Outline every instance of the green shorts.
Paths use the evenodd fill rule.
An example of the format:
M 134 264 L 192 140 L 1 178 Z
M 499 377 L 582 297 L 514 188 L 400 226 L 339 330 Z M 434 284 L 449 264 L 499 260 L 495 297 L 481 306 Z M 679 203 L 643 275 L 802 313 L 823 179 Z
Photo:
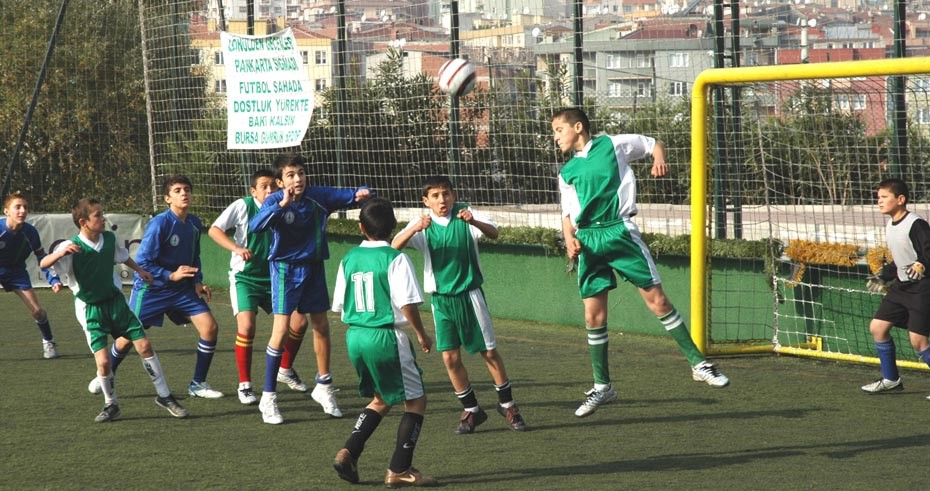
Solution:
M 401 328 L 371 328 L 350 326 L 346 333 L 347 350 L 351 362 L 357 372 L 359 378 L 358 395 L 365 397 L 372 397 L 377 393 L 387 404 L 393 405 L 425 396 L 425 387 L 422 380 L 422 372 L 416 363 L 413 344 Z
M 478 288 L 458 295 L 444 295 L 432 294 L 431 299 L 432 312 L 434 317 L 436 350 L 443 351 L 457 349 L 462 346 L 469 354 L 496 349 L 496 340 L 490 314 L 481 289 Z
M 589 298 L 605 291 L 615 289 L 617 285 L 614 270 L 622 278 L 640 288 L 646 288 L 662 283 L 653 259 L 636 226 L 630 219 L 624 219 L 578 229 L 576 235 L 582 246 L 578 267 L 578 282 L 581 298 Z
M 124 296 L 120 293 L 109 300 L 93 304 L 87 304 L 75 297 L 75 307 L 78 319 L 81 323 L 89 347 L 93 353 L 105 348 L 108 343 L 108 336 L 115 338 L 124 337 L 134 341 L 146 337 L 144 329 L 138 318 L 129 307 Z
M 230 286 L 229 291 L 234 316 L 243 311 L 252 311 L 257 313 L 259 308 L 263 309 L 267 313 L 271 313 L 272 304 L 271 295 L 271 282 L 270 277 L 258 278 L 248 276 L 241 273 L 235 273 L 231 271 L 229 275 L 229 282 Z

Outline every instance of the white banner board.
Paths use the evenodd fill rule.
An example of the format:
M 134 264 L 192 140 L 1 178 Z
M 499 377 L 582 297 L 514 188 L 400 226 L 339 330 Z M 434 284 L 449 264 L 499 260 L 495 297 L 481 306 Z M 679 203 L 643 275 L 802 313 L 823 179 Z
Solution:
M 70 239 L 79 233 L 70 214 L 29 214 L 27 221 L 36 228 L 45 251 L 49 254 L 61 241 Z M 116 235 L 118 244 L 129 249 L 130 256 L 134 258 L 137 249 L 142 239 L 147 218 L 140 215 L 108 213 L 104 215 L 107 220 L 107 230 L 113 231 Z M 27 269 L 34 288 L 46 288 L 50 286 L 44 275 L 38 267 L 34 256 L 30 255 L 26 260 Z M 132 284 L 133 271 L 124 265 L 120 264 L 115 267 L 125 285 Z
M 310 122 L 313 108 L 313 91 L 307 70 L 304 66 L 292 32 L 289 28 L 267 36 L 244 36 L 221 32 L 222 51 L 226 70 L 227 92 L 227 149 L 268 149 L 299 146 L 305 135 Z

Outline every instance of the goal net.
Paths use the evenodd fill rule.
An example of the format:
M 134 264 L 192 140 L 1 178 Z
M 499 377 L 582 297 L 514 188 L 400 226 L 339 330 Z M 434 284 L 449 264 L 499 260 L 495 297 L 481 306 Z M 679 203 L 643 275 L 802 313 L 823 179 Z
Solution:
M 927 159 L 930 151 L 930 60 L 917 58 L 758 68 L 721 69 L 704 72 L 695 83 L 692 118 L 692 321 L 694 338 L 708 353 L 725 354 L 773 351 L 811 357 L 878 363 L 868 325 L 882 297 L 866 290 L 866 279 L 890 258 L 884 244 L 885 219 L 875 204 L 875 187 L 883 178 L 902 177 L 911 187 L 909 210 L 930 217 Z M 917 360 L 904 330 L 894 329 L 899 365 L 927 369 Z M 897 82 L 904 90 L 905 111 L 896 112 L 893 88 Z M 895 137 L 906 136 L 906 155 L 895 153 Z M 907 134 L 894 132 L 896 113 L 901 128 L 906 120 Z M 754 242 L 759 247 L 742 249 L 734 244 Z

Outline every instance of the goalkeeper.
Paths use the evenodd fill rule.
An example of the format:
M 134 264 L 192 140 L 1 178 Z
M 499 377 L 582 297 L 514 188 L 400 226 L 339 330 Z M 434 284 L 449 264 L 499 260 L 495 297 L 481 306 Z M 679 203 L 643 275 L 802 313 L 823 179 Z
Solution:
M 653 138 L 641 135 L 591 136 L 589 119 L 579 108 L 566 108 L 556 112 L 551 121 L 554 141 L 562 152 L 572 154 L 572 158 L 563 166 L 559 174 L 563 234 L 569 260 L 578 259 L 578 284 L 584 307 L 587 336 L 595 383 L 574 415 L 580 417 L 591 415 L 599 406 L 617 399 L 617 392 L 612 388 L 609 372 L 607 314 L 608 291 L 616 288 L 615 271 L 625 280 L 635 285 L 646 304 L 676 342 L 691 366 L 693 380 L 705 382 L 714 387 L 723 387 L 729 384 L 728 378 L 719 372 L 716 366 L 708 362 L 694 344 L 681 316 L 665 294 L 653 259 L 632 218 L 637 213 L 635 196 L 636 182 L 630 162 L 652 156 L 651 176 L 660 177 L 668 173 L 664 146 Z
M 893 262 L 885 266 L 879 275 L 869 278 L 868 285 L 869 290 L 875 292 L 887 291 L 870 323 L 869 329 L 875 343 L 882 373 L 881 379 L 861 387 L 863 391 L 872 394 L 904 390 L 896 363 L 896 349 L 891 333 L 892 327 L 907 328 L 912 347 L 922 361 L 930 366 L 930 281 L 925 281 L 925 266 L 930 258 L 930 224 L 920 216 L 906 209 L 909 196 L 908 185 L 902 179 L 893 178 L 882 181 L 877 188 L 877 204 L 880 212 L 890 218 L 886 225 L 886 240 Z

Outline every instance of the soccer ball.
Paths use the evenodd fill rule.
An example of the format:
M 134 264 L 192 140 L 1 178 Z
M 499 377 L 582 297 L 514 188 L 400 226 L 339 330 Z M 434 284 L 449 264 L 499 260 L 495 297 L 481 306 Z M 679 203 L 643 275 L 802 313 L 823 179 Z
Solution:
M 443 93 L 460 97 L 470 93 L 474 88 L 476 80 L 476 73 L 474 67 L 468 60 L 461 58 L 455 58 L 444 63 L 439 70 L 439 75 L 438 86 Z

